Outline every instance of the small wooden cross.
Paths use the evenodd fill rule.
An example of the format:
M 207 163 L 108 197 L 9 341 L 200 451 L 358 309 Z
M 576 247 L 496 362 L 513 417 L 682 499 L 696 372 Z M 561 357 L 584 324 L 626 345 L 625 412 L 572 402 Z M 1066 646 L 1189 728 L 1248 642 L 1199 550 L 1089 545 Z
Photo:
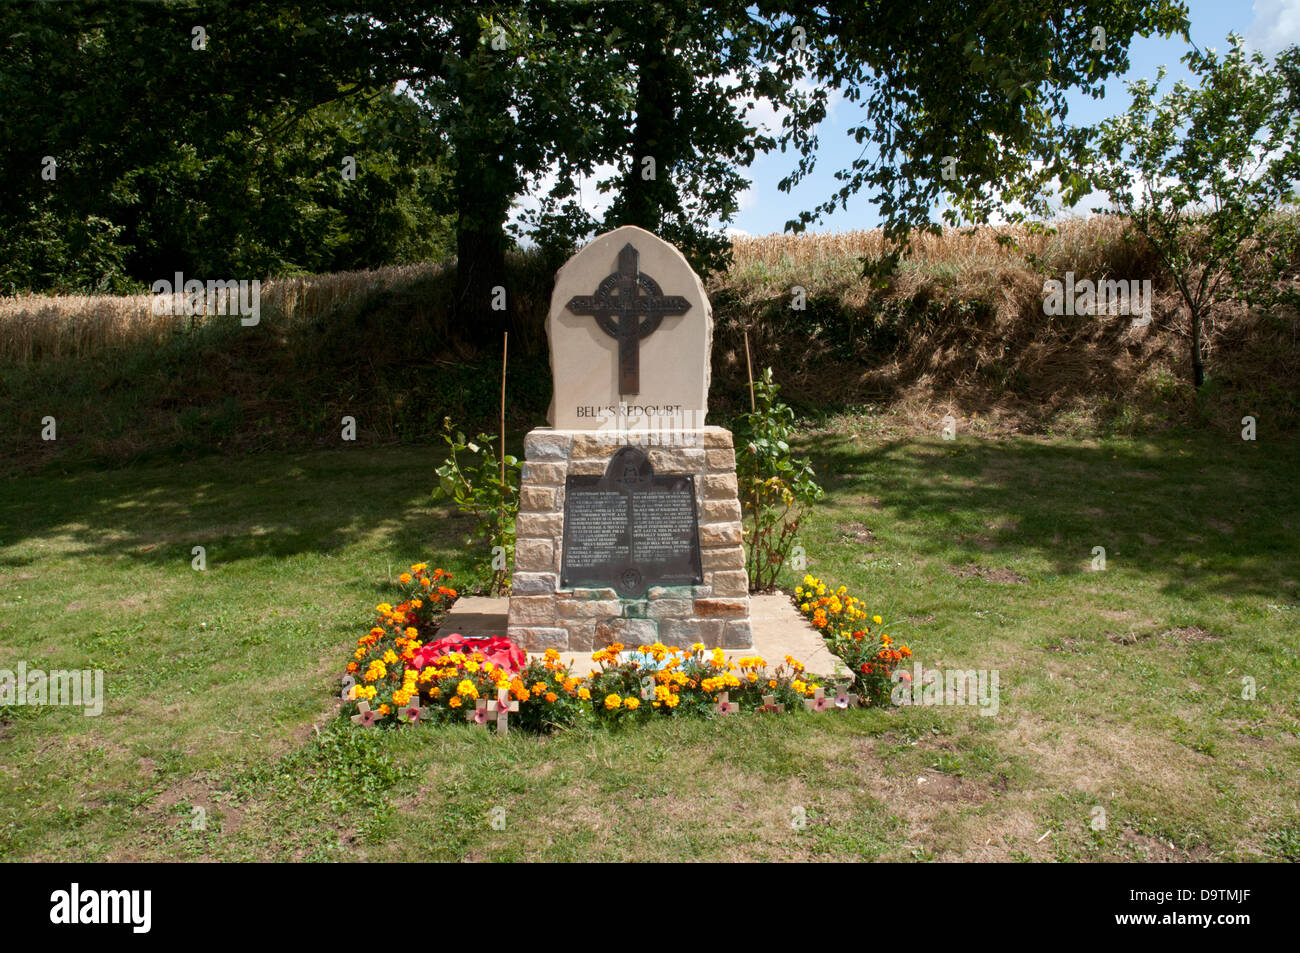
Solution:
M 498 734 L 505 735 L 508 731 L 508 715 L 519 711 L 519 701 L 509 699 L 509 691 L 505 689 L 499 689 L 497 699 L 487 701 L 487 712 L 496 716 Z
M 477 699 L 473 708 L 467 710 L 466 715 L 468 721 L 474 724 L 481 725 L 485 725 L 488 719 L 487 700 L 481 698 Z
M 822 687 L 817 687 L 813 698 L 808 698 L 802 699 L 807 710 L 817 712 L 824 712 L 832 701 L 826 698 Z
M 853 693 L 849 693 L 846 688 L 838 691 L 834 701 L 835 708 L 844 709 L 858 707 L 859 703 L 859 696 Z
M 401 713 L 405 720 L 410 724 L 418 723 L 424 714 L 424 710 L 420 705 L 420 697 L 417 691 L 411 697 L 408 701 L 407 705 L 402 709 Z
M 762 695 L 763 704 L 758 710 L 762 712 L 779 713 L 784 713 L 785 707 L 783 703 L 775 703 L 775 695 Z
M 364 700 L 358 704 L 358 714 L 351 716 L 352 723 L 362 727 L 372 727 L 375 723 L 379 716 L 377 711 L 372 711 L 368 702 Z
M 719 714 L 724 715 L 729 715 L 737 713 L 740 709 L 738 704 L 729 702 L 729 692 L 721 692 L 714 710 Z

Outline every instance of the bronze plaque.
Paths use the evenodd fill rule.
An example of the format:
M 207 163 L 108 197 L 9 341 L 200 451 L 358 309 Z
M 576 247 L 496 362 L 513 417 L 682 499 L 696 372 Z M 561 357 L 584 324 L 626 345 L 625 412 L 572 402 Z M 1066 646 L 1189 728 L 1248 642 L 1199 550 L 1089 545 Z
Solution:
M 702 582 L 694 477 L 690 475 L 656 475 L 644 453 L 636 447 L 623 447 L 613 456 L 603 476 L 579 475 L 566 478 L 561 585 L 565 588 L 613 588 L 622 598 L 640 598 L 650 586 L 693 585 Z

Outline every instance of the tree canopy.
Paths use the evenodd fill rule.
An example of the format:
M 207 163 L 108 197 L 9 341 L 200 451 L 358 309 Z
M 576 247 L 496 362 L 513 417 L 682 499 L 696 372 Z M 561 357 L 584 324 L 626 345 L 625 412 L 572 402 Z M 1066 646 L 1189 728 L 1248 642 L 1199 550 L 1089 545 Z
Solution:
M 122 287 L 177 270 L 257 276 L 362 267 L 457 254 L 460 300 L 472 314 L 484 308 L 512 241 L 523 238 L 562 252 L 605 226 L 640 223 L 681 245 L 701 269 L 721 265 L 747 168 L 758 155 L 779 150 L 789 155 L 788 189 L 813 169 L 829 95 L 837 93 L 863 113 L 849 133 L 863 150 L 837 177 L 837 191 L 787 225 L 801 230 L 861 192 L 878 207 L 891 237 L 933 225 L 934 210 L 976 222 L 1010 200 L 1036 211 L 1050 181 L 1073 197 L 1086 189 L 1087 132 L 1068 123 L 1067 93 L 1100 95 L 1105 79 L 1125 70 L 1131 37 L 1186 30 L 1186 9 L 1174 0 L 888 0 L 826 3 L 796 10 L 769 2 L 493 2 L 435 3 L 347 0 L 268 5 L 228 0 L 180 0 L 159 4 L 75 1 L 0 7 L 0 239 L 7 253 L 0 288 Z M 574 175 L 594 175 L 610 203 L 603 215 L 576 201 Z M 776 107 L 784 126 L 769 133 L 755 127 L 752 109 L 762 100 Z M 509 232 L 512 207 L 530 193 L 537 205 Z

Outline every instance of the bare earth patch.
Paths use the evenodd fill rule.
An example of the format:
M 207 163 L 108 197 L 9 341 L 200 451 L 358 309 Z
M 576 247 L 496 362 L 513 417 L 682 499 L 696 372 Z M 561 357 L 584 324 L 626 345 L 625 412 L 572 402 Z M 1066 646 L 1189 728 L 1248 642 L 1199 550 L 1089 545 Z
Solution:
M 968 564 L 964 567 L 946 566 L 947 571 L 961 578 L 967 578 L 976 577 L 990 582 L 1008 584 L 1024 584 L 1028 582 L 1026 578 L 1009 569 L 984 567 L 973 564 Z

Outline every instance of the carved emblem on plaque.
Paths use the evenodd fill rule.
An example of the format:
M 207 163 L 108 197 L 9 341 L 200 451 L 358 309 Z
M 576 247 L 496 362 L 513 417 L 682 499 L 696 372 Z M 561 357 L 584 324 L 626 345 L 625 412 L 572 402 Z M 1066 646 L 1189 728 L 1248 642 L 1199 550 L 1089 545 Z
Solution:
M 598 325 L 606 334 L 617 339 L 619 355 L 619 390 L 621 394 L 639 394 L 639 342 L 657 329 L 665 316 L 685 314 L 691 306 L 685 297 L 675 295 L 665 296 L 654 278 L 639 271 L 639 252 L 628 242 L 618 255 L 617 271 L 603 279 L 593 294 L 573 296 L 566 308 L 575 315 L 595 317 Z

